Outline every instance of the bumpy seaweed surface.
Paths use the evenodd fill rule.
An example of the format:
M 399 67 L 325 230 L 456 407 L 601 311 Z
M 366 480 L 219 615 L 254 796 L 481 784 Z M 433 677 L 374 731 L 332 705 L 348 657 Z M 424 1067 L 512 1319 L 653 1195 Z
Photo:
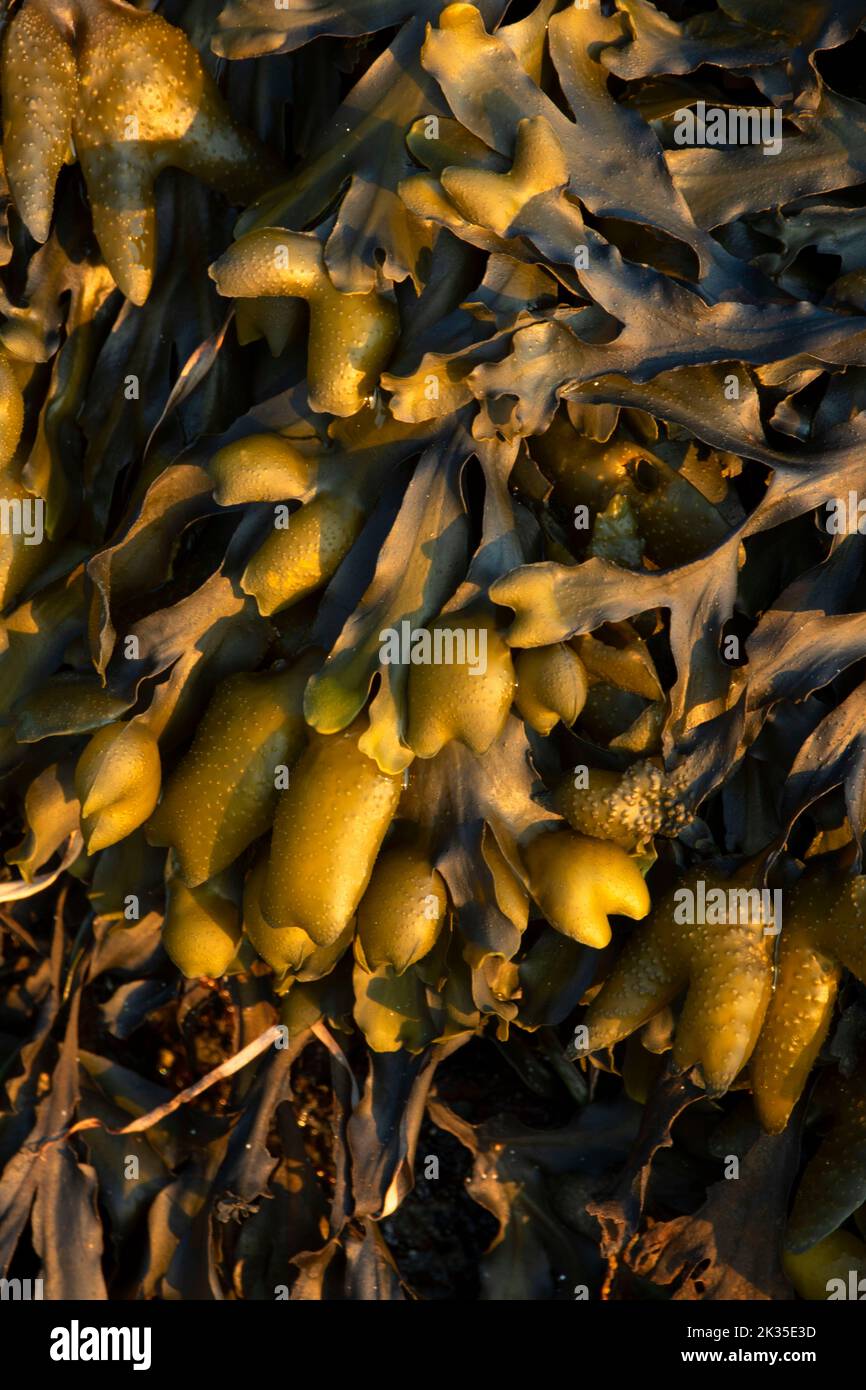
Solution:
M 0 207 L 0 1277 L 42 1277 L 46 1299 L 821 1299 L 866 1273 L 866 607 L 866 140 L 864 0 L 412 0 L 145 0 L 22 0 L 2 6 Z

